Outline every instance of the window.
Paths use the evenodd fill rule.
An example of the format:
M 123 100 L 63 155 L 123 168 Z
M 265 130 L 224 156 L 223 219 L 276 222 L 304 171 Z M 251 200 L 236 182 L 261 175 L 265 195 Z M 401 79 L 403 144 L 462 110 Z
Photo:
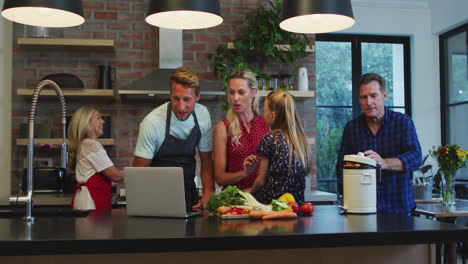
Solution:
M 356 86 L 360 76 L 365 73 L 373 72 L 379 74 L 385 78 L 389 97 L 386 102 L 386 106 L 392 109 L 403 113 L 410 114 L 410 77 L 409 37 L 399 37 L 360 35 L 322 34 L 316 36 L 317 122 L 317 164 L 318 190 L 337 193 L 335 167 L 341 140 L 343 128 L 346 123 L 356 117 L 361 113 L 358 96 L 356 92 Z
M 441 76 L 441 110 L 442 126 L 441 130 L 442 140 L 442 144 L 457 144 L 463 149 L 468 149 L 468 141 L 467 137 L 468 125 L 468 49 L 467 45 L 468 39 L 468 24 L 465 25 L 441 35 L 439 39 Z M 463 168 L 457 171 L 457 178 L 463 178 L 468 180 L 468 168 Z

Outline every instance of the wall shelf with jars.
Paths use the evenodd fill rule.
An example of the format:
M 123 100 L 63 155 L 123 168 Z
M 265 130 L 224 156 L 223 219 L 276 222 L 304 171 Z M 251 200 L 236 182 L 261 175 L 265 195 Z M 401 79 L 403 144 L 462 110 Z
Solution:
M 283 51 L 287 51 L 291 50 L 291 46 L 288 44 L 275 44 L 274 46 L 279 50 Z M 315 51 L 315 45 L 310 45 L 308 46 L 307 46 L 305 51 L 309 53 L 314 53 Z M 228 42 L 227 44 L 227 48 L 230 49 L 235 49 L 234 43 L 232 42 Z
M 315 96 L 315 92 L 313 91 L 302 91 L 288 90 L 287 92 L 293 96 L 296 100 L 305 100 L 313 98 Z M 259 90 L 259 96 L 264 97 L 266 97 L 270 91 L 268 90 Z
M 120 90 L 119 88 L 118 95 L 128 99 L 168 99 L 170 95 L 170 91 L 168 90 L 126 90 L 124 89 Z M 226 93 L 223 91 L 200 91 L 200 97 L 203 99 L 215 99 L 219 97 L 223 97 Z

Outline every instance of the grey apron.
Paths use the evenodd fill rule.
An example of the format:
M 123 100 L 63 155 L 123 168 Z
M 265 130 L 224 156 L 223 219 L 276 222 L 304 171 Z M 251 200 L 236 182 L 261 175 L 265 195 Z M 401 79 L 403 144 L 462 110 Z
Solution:
M 165 134 L 165 139 L 158 151 L 153 157 L 151 165 L 153 167 L 183 167 L 186 206 L 188 210 L 197 204 L 199 200 L 194 178 L 196 169 L 195 150 L 200 140 L 201 134 L 195 111 L 192 112 L 195 124 L 190 134 L 186 140 L 182 140 L 170 135 L 170 124 L 172 113 L 171 109 L 172 109 L 171 103 L 169 103 L 167 109 L 166 129 Z

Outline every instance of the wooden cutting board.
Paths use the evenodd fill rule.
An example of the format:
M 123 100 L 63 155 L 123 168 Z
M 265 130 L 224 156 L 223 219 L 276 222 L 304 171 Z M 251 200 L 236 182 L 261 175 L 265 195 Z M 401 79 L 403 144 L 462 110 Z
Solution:
M 250 218 L 249 214 L 241 214 L 235 215 L 221 214 L 217 213 L 219 214 L 216 214 L 219 218 L 227 220 L 232 219 L 245 219 Z

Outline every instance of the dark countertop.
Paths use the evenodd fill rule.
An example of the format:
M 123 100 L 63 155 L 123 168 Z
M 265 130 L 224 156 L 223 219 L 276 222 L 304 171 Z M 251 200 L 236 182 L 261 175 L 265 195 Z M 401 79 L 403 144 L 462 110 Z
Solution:
M 451 224 L 430 220 L 420 217 L 385 214 L 357 215 L 339 215 L 340 209 L 333 205 L 316 206 L 313 216 L 291 219 L 262 221 L 258 220 L 222 220 L 213 216 L 200 216 L 188 219 L 179 219 L 136 217 L 127 216 L 125 209 L 115 209 L 106 213 L 93 212 L 86 217 L 55 217 L 37 216 L 33 224 L 29 225 L 20 218 L 0 218 L 0 256 L 105 253 L 166 252 L 214 250 L 275 249 L 389 245 L 424 244 L 459 240 L 468 238 L 468 228 Z
M 33 196 L 33 204 L 36 206 L 70 206 L 73 195 L 72 193 L 34 193 Z M 0 206 L 9 206 L 9 197 L 0 197 Z

